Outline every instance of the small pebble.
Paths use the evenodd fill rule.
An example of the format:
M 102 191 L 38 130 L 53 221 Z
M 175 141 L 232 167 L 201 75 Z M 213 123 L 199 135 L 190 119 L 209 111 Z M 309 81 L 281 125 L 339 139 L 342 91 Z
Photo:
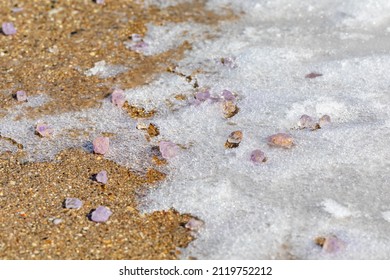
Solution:
M 125 99 L 125 95 L 123 90 L 119 89 L 115 89 L 111 95 L 111 102 L 116 106 L 120 108 L 124 105 L 126 100 Z
M 288 134 L 284 133 L 279 133 L 272 135 L 267 138 L 268 144 L 272 146 L 280 147 L 285 148 L 291 148 L 294 144 L 292 136 Z
M 323 115 L 319 120 L 319 126 L 322 127 L 326 125 L 331 123 L 331 119 L 329 115 Z
M 185 225 L 185 228 L 190 229 L 192 231 L 199 231 L 204 225 L 204 221 L 195 218 L 191 218 Z
M 80 209 L 82 207 L 83 203 L 82 201 L 76 198 L 66 198 L 65 201 L 65 208 L 70 209 Z
M 223 100 L 229 101 L 233 101 L 233 103 L 236 99 L 232 92 L 228 90 L 223 90 L 222 95 L 222 97 L 225 99 Z
M 179 151 L 179 147 L 175 144 L 171 142 L 167 141 L 160 141 L 159 144 L 159 149 L 163 158 L 168 159 L 172 158 L 178 155 Z
M 237 114 L 239 110 L 239 109 L 236 105 L 234 101 L 230 100 L 224 100 L 222 104 L 222 111 L 224 115 L 225 118 L 230 118 Z
M 6 35 L 12 35 L 16 34 L 17 31 L 16 30 L 13 23 L 9 22 L 6 22 L 2 23 L 2 32 Z
M 103 206 L 100 206 L 94 210 L 91 214 L 91 220 L 95 222 L 102 223 L 102 222 L 106 222 L 112 214 L 112 213 L 108 208 Z
M 260 150 L 259 149 L 252 151 L 252 152 L 250 156 L 250 160 L 254 163 L 258 164 L 264 162 L 266 162 L 267 158 L 266 160 L 265 154 Z
M 99 172 L 96 176 L 96 181 L 100 183 L 106 184 L 108 181 L 107 171 L 103 170 Z
M 196 93 L 195 97 L 197 100 L 202 102 L 205 101 L 210 98 L 210 94 L 209 90 L 204 90 L 206 91 L 203 91 Z
M 99 154 L 103 154 L 103 155 L 107 153 L 109 149 L 109 139 L 110 138 L 101 136 L 102 137 L 97 137 L 93 142 L 93 149 L 94 153 Z
M 53 131 L 54 130 L 45 123 L 38 123 L 35 130 L 36 134 L 37 134 L 42 137 L 50 137 L 52 135 Z
M 17 91 L 16 94 L 16 98 L 18 102 L 26 102 L 27 100 L 27 93 L 25 91 L 21 90 L 22 91 Z
M 238 147 L 242 140 L 243 136 L 243 135 L 242 131 L 238 130 L 239 131 L 234 131 L 229 135 L 227 140 L 225 144 L 225 148 L 234 148 Z
M 305 114 L 301 116 L 299 121 L 298 124 L 299 128 L 303 129 L 306 128 L 314 128 L 315 126 L 315 124 L 312 118 L 309 116 Z

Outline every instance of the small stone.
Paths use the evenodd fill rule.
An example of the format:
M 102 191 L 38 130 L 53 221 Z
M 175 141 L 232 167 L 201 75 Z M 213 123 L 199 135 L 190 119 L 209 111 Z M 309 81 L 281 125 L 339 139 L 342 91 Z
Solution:
M 168 159 L 172 158 L 178 155 L 179 151 L 179 147 L 175 144 L 169 141 L 160 141 L 159 144 L 159 149 L 161 154 L 163 158 Z
M 260 150 L 259 149 L 252 151 L 252 152 L 250 156 L 250 159 L 253 163 L 258 164 L 264 162 L 266 162 L 267 158 L 266 160 L 265 154 Z
M 120 108 L 124 106 L 126 100 L 125 99 L 125 95 L 123 90 L 119 89 L 115 89 L 111 95 L 111 102 L 116 106 Z
M 323 76 L 323 74 L 314 72 L 312 72 L 308 74 L 304 77 L 310 79 L 316 78 L 322 76 Z
M 91 220 L 95 222 L 102 223 L 107 221 L 112 214 L 112 213 L 108 208 L 103 206 L 100 206 L 94 210 L 91 214 Z
M 232 92 L 228 90 L 223 90 L 222 95 L 222 97 L 225 99 L 223 100 L 229 101 L 233 101 L 233 103 L 236 99 Z
M 27 100 L 27 93 L 25 91 L 21 90 L 22 91 L 17 91 L 16 94 L 16 98 L 18 102 L 26 102 Z
M 151 123 L 150 123 L 147 129 L 147 132 L 150 137 L 155 137 L 159 135 L 160 134 L 159 131 L 158 127 L 155 125 Z
M 346 243 L 342 240 L 338 238 L 338 237 L 334 235 L 329 235 L 331 236 L 322 237 L 318 237 L 315 239 L 315 243 L 320 246 L 321 246 L 324 252 L 329 253 L 336 253 L 345 249 L 346 245 Z
M 192 218 L 185 224 L 185 228 L 186 228 L 192 231 L 199 231 L 204 225 L 204 221 L 201 220 L 196 218 Z
M 65 208 L 70 209 L 80 209 L 82 207 L 83 203 L 82 201 L 76 198 L 66 198 L 65 201 Z
M 234 148 L 238 147 L 242 140 L 243 136 L 243 135 L 242 131 L 238 130 L 239 131 L 234 131 L 229 135 L 227 140 L 225 144 L 225 148 Z
M 201 102 L 205 101 L 210 98 L 210 94 L 209 90 L 204 90 L 206 91 L 197 92 L 195 96 L 196 99 Z
M 54 130 L 45 123 L 38 123 L 35 130 L 36 134 L 37 134 L 42 137 L 50 137 L 52 135 L 53 131 Z
M 288 134 L 284 133 L 279 133 L 272 135 L 267 138 L 268 144 L 272 146 L 280 147 L 285 148 L 291 148 L 294 144 L 292 136 Z
M 225 118 L 230 118 L 237 114 L 239 110 L 239 109 L 235 103 L 234 101 L 230 100 L 224 100 L 222 104 L 222 111 L 224 115 Z
M 329 115 L 323 115 L 319 120 L 319 126 L 322 127 L 331 123 L 331 119 Z
M 99 172 L 96 176 L 96 181 L 100 183 L 106 184 L 108 181 L 107 171 L 103 170 Z
M 99 154 L 103 154 L 103 155 L 107 153 L 109 149 L 109 139 L 110 138 L 101 136 L 102 137 L 97 137 L 93 142 L 93 149 L 94 153 Z
M 305 114 L 301 116 L 299 121 L 298 124 L 299 128 L 303 129 L 306 128 L 314 128 L 315 126 L 315 124 L 312 118 L 309 116 Z
M 59 225 L 58 224 L 62 223 L 62 219 L 58 218 L 54 218 L 56 219 L 53 219 L 52 223 L 55 225 Z
M 6 22 L 2 23 L 2 32 L 6 35 L 12 35 L 16 34 L 17 31 L 16 30 L 13 23 L 9 22 Z

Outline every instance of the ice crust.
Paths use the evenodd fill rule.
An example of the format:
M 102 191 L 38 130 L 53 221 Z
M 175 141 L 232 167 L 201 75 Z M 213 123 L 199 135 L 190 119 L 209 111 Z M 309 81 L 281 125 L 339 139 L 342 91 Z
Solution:
M 198 24 L 170 24 L 160 27 L 150 25 L 144 40 L 149 44 L 148 54 L 154 55 L 176 47 L 182 42 L 181 33 L 193 46 L 177 64 L 175 72 L 189 75 L 198 69 L 203 70 L 194 76 L 201 88 L 208 88 L 212 97 L 220 96 L 225 89 L 236 93 L 239 112 L 233 118 L 224 119 L 220 103 L 209 99 L 199 104 L 193 103 L 196 90 L 183 76 L 172 73 L 162 74 L 146 86 L 125 90 L 126 99 L 130 104 L 158 110 L 153 122 L 159 129 L 160 135 L 147 142 L 142 131 L 136 129 L 136 122 L 106 98 L 100 108 L 46 117 L 39 120 L 13 120 L 26 104 L 19 105 L 1 121 L 0 133 L 24 145 L 29 160 L 51 160 L 56 153 L 67 147 L 82 147 L 91 153 L 93 139 L 105 132 L 115 133 L 110 139 L 110 150 L 106 157 L 130 168 L 143 170 L 150 164 L 144 155 L 160 141 L 170 141 L 182 147 L 179 154 L 169 160 L 167 179 L 140 201 L 142 210 L 146 212 L 172 208 L 194 215 L 205 222 L 196 239 L 183 251 L 182 258 L 191 256 L 201 259 L 390 259 L 390 197 L 388 193 L 390 178 L 390 117 L 389 113 L 390 31 L 390 3 L 384 0 L 342 1 L 331 0 L 321 1 L 255 1 L 209 0 L 206 7 L 223 14 L 228 6 L 241 15 L 238 20 L 220 23 L 217 27 Z M 346 243 L 345 249 L 334 254 L 325 253 L 314 241 L 316 237 L 334 235 Z M 298 130 L 297 123 L 304 113 L 316 120 L 327 113 L 333 122 L 319 130 Z M 267 136 L 277 133 L 290 133 L 294 138 L 295 146 L 290 149 L 278 149 L 267 145 Z M 33 136 L 33 128 L 37 121 L 49 122 L 56 130 L 51 140 Z M 224 144 L 229 133 L 236 130 L 243 130 L 243 140 L 236 149 L 225 149 Z M 256 165 L 250 161 L 250 153 L 257 148 L 266 154 L 267 162 Z M 108 77 L 118 71 L 102 65 L 88 73 Z M 89 134 L 72 140 L 66 133 L 70 128 L 85 131 Z M 232 68 L 220 63 L 223 57 L 234 57 L 237 67 Z M 148 1 L 149 4 L 173 5 L 181 1 Z M 304 78 L 311 72 L 324 74 L 314 79 Z M 4 150 L 10 144 L 0 139 L 0 148 Z M 184 94 L 188 100 L 175 100 L 177 94 Z

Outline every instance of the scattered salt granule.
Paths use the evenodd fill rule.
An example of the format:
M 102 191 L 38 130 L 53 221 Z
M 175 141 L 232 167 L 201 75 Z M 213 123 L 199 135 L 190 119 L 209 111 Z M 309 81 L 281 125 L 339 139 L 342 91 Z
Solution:
M 323 251 L 327 253 L 336 253 L 341 251 L 346 248 L 346 243 L 342 240 L 338 238 L 338 237 L 334 235 L 329 235 L 331 236 L 323 237 L 319 237 L 315 239 L 315 243 L 323 248 Z
M 239 109 L 235 103 L 234 101 L 230 100 L 224 100 L 222 104 L 222 111 L 224 115 L 225 118 L 230 118 L 237 114 L 239 110 Z
M 259 163 L 265 162 L 267 160 L 265 156 L 264 152 L 260 151 L 262 150 L 257 149 L 253 151 L 252 152 L 250 156 L 250 160 L 254 163 L 258 164 Z
M 201 220 L 196 218 L 192 218 L 185 224 L 185 228 L 190 229 L 192 231 L 199 231 L 204 225 L 204 221 Z
M 109 148 L 109 139 L 110 138 L 101 136 L 102 137 L 97 137 L 93 142 L 93 149 L 94 153 L 99 154 L 104 154 L 108 152 Z
M 52 135 L 53 131 L 54 130 L 45 123 L 38 123 L 35 130 L 36 134 L 37 134 L 42 137 L 50 137 Z
M 96 181 L 100 183 L 106 184 L 108 180 L 107 171 L 103 170 L 99 172 L 96 176 Z
M 82 201 L 76 198 L 66 198 L 65 201 L 65 208 L 70 209 L 79 209 L 81 208 L 83 204 Z
M 12 35 L 16 34 L 16 30 L 13 24 L 14 23 L 9 22 L 6 22 L 2 23 L 2 32 L 6 35 Z
M 324 74 L 313 72 L 310 73 L 306 75 L 305 74 L 305 78 L 313 79 L 314 78 L 322 76 Z
M 23 11 L 23 8 L 21 7 L 15 7 L 11 8 L 11 10 L 13 13 L 17 13 Z
M 57 225 L 61 223 L 62 221 L 62 219 L 58 218 L 54 218 L 56 219 L 53 219 L 52 223 L 55 225 Z
M 320 127 L 324 126 L 330 123 L 331 121 L 331 120 L 330 116 L 326 115 L 324 115 L 319 119 L 319 123 Z
M 284 133 L 279 133 L 272 135 L 267 138 L 267 141 L 269 145 L 274 146 L 285 148 L 291 148 L 293 145 L 293 139 L 291 135 Z
M 16 93 L 16 97 L 17 101 L 22 102 L 26 102 L 27 100 L 27 93 L 25 91 L 21 90 L 22 91 L 17 91 Z
M 105 2 L 105 0 L 96 0 L 96 2 L 95 0 L 96 4 L 104 4 Z
M 106 222 L 112 214 L 112 213 L 108 208 L 103 206 L 98 206 L 91 214 L 91 220 L 95 222 L 102 223 L 102 222 Z
M 209 90 L 205 90 L 203 91 L 197 92 L 195 96 L 196 100 L 201 101 L 201 102 L 205 101 L 210 98 L 210 94 Z
M 138 42 L 142 41 L 142 35 L 138 34 L 132 34 L 131 36 L 131 40 L 134 42 Z
M 227 90 L 223 90 L 222 93 L 222 98 L 223 96 L 224 100 L 229 101 L 235 101 L 236 98 L 235 97 L 231 91 Z
M 146 42 L 142 41 L 137 41 L 139 42 L 125 42 L 126 47 L 130 48 L 131 50 L 139 53 L 144 51 L 145 49 L 148 45 Z
M 123 90 L 119 89 L 116 89 L 112 92 L 111 97 L 111 101 L 115 106 L 119 107 L 123 107 L 123 104 L 124 106 L 126 100 L 125 99 L 125 95 Z
M 220 61 L 222 64 L 223 65 L 230 68 L 236 68 L 237 66 L 235 60 L 237 60 L 233 57 L 224 57 L 220 59 Z
M 229 135 L 227 140 L 225 144 L 225 147 L 228 148 L 234 148 L 238 147 L 242 140 L 243 136 L 243 135 L 242 131 L 238 130 L 239 131 L 234 131 Z
M 314 128 L 315 124 L 312 118 L 309 116 L 305 114 L 301 116 L 298 123 L 299 128 Z
M 168 159 L 175 157 L 179 152 L 179 147 L 175 144 L 171 142 L 167 141 L 160 141 L 159 143 L 159 147 L 161 154 L 163 158 Z

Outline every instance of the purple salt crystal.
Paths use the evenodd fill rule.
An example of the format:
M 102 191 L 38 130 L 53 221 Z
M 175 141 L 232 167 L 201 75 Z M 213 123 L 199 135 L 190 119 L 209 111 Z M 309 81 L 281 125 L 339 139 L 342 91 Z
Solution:
M 52 135 L 53 131 L 54 130 L 45 123 L 38 123 L 35 130 L 38 135 L 42 137 L 50 137 Z
M 162 141 L 159 143 L 159 147 L 161 154 L 163 158 L 168 159 L 175 157 L 179 153 L 179 149 L 177 145 L 171 142 L 167 141 Z
M 305 114 L 301 116 L 299 122 L 298 121 L 298 126 L 301 128 L 311 128 L 315 126 L 313 119 L 309 116 Z
M 205 101 L 210 98 L 210 94 L 209 90 L 204 90 L 206 91 L 203 91 L 196 93 L 195 97 L 197 100 L 203 102 L 201 101 Z
M 250 156 L 250 160 L 254 163 L 258 164 L 266 161 L 266 159 L 265 154 L 260 150 L 259 149 L 252 151 L 252 152 Z
M 105 0 L 96 0 L 96 2 L 95 0 L 96 4 L 104 4 L 105 2 Z
M 111 97 L 111 101 L 115 106 L 119 107 L 123 107 L 123 104 L 124 106 L 126 100 L 125 99 L 125 95 L 123 90 L 119 89 L 115 89 L 112 94 Z
M 220 61 L 222 64 L 223 65 L 230 68 L 236 68 L 237 66 L 235 60 L 237 60 L 233 57 L 224 57 L 220 59 Z
M 17 13 L 23 11 L 23 8 L 21 7 L 13 7 L 15 8 L 11 8 L 11 11 L 15 13 Z
M 198 231 L 204 226 L 204 222 L 202 220 L 194 218 L 192 218 L 185 224 L 185 228 L 190 229 L 192 231 Z
M 25 91 L 21 90 L 22 91 L 17 91 L 16 93 L 16 97 L 17 101 L 22 102 L 26 102 L 27 100 L 27 93 Z
M 65 208 L 70 209 L 80 209 L 82 207 L 83 203 L 82 201 L 76 198 L 66 198 L 65 203 Z
M 107 221 L 112 214 L 112 213 L 108 208 L 103 206 L 100 206 L 94 210 L 91 214 L 91 220 L 95 222 L 102 223 Z
M 102 137 L 97 137 L 93 142 L 93 149 L 94 153 L 99 154 L 104 154 L 108 152 L 109 148 L 109 139 L 110 138 L 101 136 Z
M 331 119 L 329 115 L 323 115 L 319 120 L 319 124 L 321 127 L 330 123 L 331 121 Z
M 130 45 L 130 49 L 137 52 L 142 52 L 148 45 L 147 43 L 143 41 L 138 41 L 140 42 L 135 42 L 135 44 Z
M 13 24 L 14 23 L 9 22 L 6 22 L 2 23 L 2 32 L 6 35 L 12 35 L 16 34 L 16 30 Z
M 336 253 L 344 249 L 346 245 L 344 241 L 338 238 L 337 236 L 332 235 L 327 237 L 326 237 L 324 242 L 322 246 L 324 251 L 328 253 Z
M 141 42 L 142 40 L 142 35 L 138 34 L 132 34 L 131 36 L 131 40 L 134 42 Z
M 223 90 L 222 95 L 224 99 L 224 100 L 229 101 L 235 101 L 236 98 L 235 97 L 229 90 Z
M 96 181 L 100 183 L 106 184 L 108 180 L 107 173 L 107 171 L 103 170 L 99 172 L 96 176 Z

